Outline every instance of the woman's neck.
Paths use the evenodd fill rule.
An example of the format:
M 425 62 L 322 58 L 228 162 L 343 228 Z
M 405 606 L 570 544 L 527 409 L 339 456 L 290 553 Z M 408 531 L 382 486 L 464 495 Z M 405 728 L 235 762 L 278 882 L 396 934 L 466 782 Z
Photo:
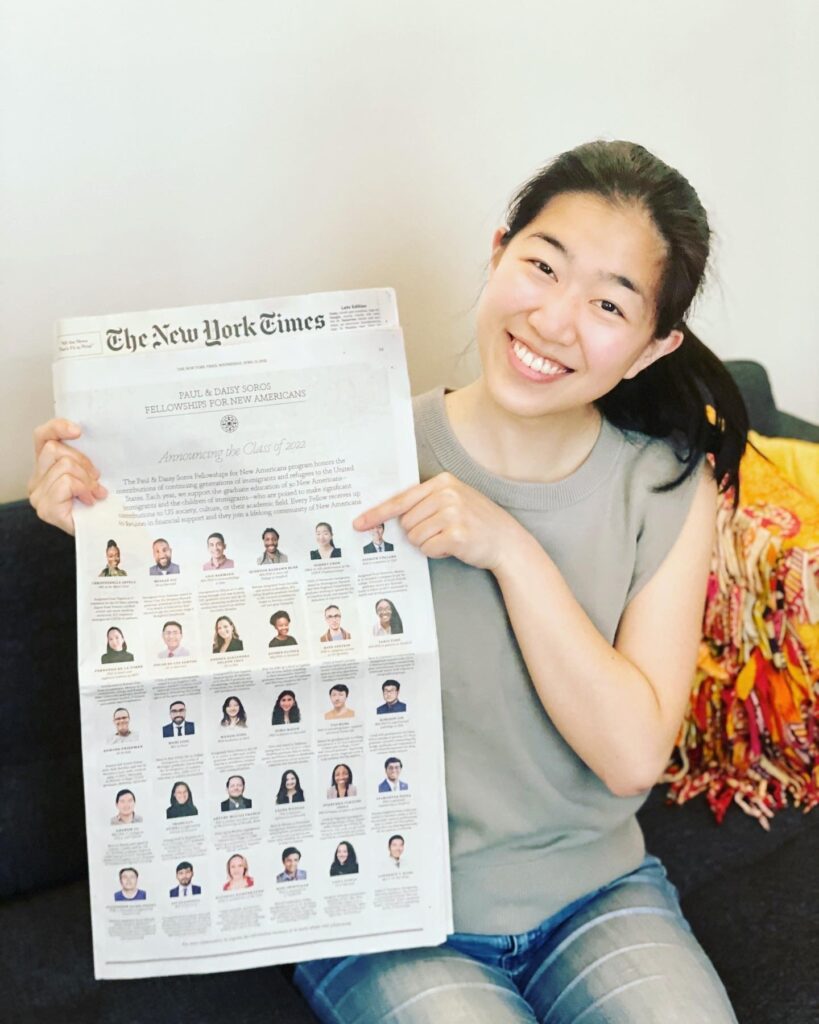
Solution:
M 510 480 L 540 483 L 548 483 L 564 479 L 577 469 L 589 455 L 598 437 L 602 420 L 600 413 L 591 405 L 535 417 L 518 417 L 497 405 L 481 377 L 470 385 L 445 395 L 445 405 L 448 421 L 457 439 L 471 457 L 486 470 Z

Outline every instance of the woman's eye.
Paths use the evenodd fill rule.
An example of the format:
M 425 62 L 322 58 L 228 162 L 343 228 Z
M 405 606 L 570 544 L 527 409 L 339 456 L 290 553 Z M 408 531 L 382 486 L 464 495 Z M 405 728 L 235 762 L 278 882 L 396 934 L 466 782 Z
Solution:
M 604 311 L 615 314 L 622 317 L 623 315 L 620 309 L 613 303 L 609 300 L 601 300 L 600 306 Z
M 556 277 L 554 270 L 552 269 L 550 265 L 542 261 L 536 260 L 531 260 L 532 264 L 539 270 L 547 276 Z

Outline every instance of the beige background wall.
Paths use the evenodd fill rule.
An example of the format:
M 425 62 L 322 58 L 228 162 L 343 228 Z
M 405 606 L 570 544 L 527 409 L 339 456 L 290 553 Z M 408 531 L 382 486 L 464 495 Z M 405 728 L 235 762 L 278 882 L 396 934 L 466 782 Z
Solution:
M 629 2 L 530 0 L 478 3 L 378 0 L 177 0 L 60 2 L 0 0 L 0 396 L 6 446 L 0 477 L 0 500 L 21 496 L 29 469 L 30 430 L 50 414 L 50 355 L 53 320 L 66 316 L 385 284 L 397 288 L 414 390 L 469 380 L 475 366 L 466 349 L 491 236 L 512 189 L 551 154 L 594 136 L 638 139 L 684 171 L 700 191 L 719 235 L 715 278 L 693 323 L 722 356 L 757 358 L 767 363 L 782 407 L 819 420 L 819 192 L 817 188 L 819 80 L 813 59 L 819 39 L 819 5 L 809 0 L 633 0 Z

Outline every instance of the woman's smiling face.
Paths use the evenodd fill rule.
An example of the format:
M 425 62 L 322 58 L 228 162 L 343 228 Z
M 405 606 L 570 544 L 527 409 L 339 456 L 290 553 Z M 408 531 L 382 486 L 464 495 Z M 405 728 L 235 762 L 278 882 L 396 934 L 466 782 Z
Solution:
M 234 630 L 232 624 L 226 619 L 220 619 L 217 624 L 216 629 L 217 632 L 220 637 L 225 640 L 230 640 L 233 636 Z
M 652 360 L 680 343 L 680 332 L 672 332 L 666 340 L 653 341 L 657 293 L 666 259 L 666 245 L 644 208 L 633 204 L 614 205 L 595 195 L 568 193 L 554 197 L 529 224 L 502 246 L 502 233 L 496 233 L 490 276 L 479 303 L 478 342 L 486 387 L 497 404 L 507 412 L 523 417 L 535 417 L 589 406 L 627 376 L 633 376 Z

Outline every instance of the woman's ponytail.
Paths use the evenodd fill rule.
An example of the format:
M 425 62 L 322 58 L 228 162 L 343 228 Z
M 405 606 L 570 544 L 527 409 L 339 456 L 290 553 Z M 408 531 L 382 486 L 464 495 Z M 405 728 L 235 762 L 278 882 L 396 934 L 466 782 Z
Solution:
M 721 492 L 733 488 L 735 503 L 738 495 L 738 471 L 749 428 L 748 414 L 740 391 L 724 364 L 687 326 L 683 324 L 684 341 L 674 352 L 657 360 L 632 379 L 624 380 L 597 402 L 599 410 L 614 426 L 664 439 L 671 443 L 684 467 L 680 476 L 662 486 L 660 490 L 672 489 L 691 475 L 703 455 L 713 455 L 714 473 Z

